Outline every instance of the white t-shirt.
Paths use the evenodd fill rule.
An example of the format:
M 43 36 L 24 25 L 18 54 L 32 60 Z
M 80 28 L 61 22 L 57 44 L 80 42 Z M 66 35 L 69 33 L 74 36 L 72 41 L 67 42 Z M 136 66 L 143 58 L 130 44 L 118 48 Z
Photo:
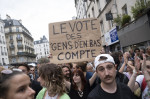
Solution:
M 128 78 L 130 81 L 131 75 L 128 73 L 130 72 L 123 72 L 123 74 L 125 74 Z
M 148 86 L 145 87 L 144 91 L 142 92 L 142 99 L 150 99 L 150 90 L 148 89 Z M 144 78 L 144 75 L 139 75 L 139 76 L 137 76 L 137 78 L 136 78 L 136 82 L 138 82 L 140 86 L 140 88 L 142 88 L 142 83 Z M 148 91 L 149 90 L 149 91 Z
M 57 99 L 58 95 L 57 93 L 54 97 L 50 97 L 48 94 L 48 92 L 46 92 L 46 94 L 45 99 Z

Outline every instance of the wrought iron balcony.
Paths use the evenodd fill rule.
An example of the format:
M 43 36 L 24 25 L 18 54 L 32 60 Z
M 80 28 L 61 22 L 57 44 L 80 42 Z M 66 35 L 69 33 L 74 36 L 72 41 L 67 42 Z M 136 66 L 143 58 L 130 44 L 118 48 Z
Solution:
M 22 37 L 16 37 L 17 41 L 22 40 Z
M 15 54 L 10 54 L 9 57 L 15 57 Z
M 14 49 L 16 47 L 14 45 L 10 45 L 9 47 L 10 49 Z
M 35 58 L 37 56 L 35 54 L 27 52 L 17 52 L 17 55 L 20 56 L 25 56 Z
M 10 38 L 9 42 L 13 42 L 15 40 L 11 39 Z
M 22 48 L 21 49 L 23 48 L 23 44 L 17 44 L 18 49 Z

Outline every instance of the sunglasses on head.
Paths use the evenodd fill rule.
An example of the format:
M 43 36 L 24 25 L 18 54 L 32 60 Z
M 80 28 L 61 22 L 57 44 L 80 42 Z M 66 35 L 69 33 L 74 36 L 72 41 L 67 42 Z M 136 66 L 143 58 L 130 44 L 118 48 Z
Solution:
M 2 70 L 1 73 L 4 74 L 9 74 L 13 73 L 13 71 L 11 70 L 6 69 L 8 70 Z
M 15 69 L 11 70 L 7 69 L 6 70 L 2 70 L 1 73 L 2 74 L 10 74 L 14 72 L 12 71 L 17 71 L 21 72 L 23 71 L 19 69 Z

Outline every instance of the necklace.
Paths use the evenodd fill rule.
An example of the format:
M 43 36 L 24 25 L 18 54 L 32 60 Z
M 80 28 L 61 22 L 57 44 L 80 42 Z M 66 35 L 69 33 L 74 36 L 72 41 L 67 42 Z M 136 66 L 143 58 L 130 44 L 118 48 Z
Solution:
M 83 97 L 83 91 L 79 91 L 78 89 L 78 93 L 80 97 Z

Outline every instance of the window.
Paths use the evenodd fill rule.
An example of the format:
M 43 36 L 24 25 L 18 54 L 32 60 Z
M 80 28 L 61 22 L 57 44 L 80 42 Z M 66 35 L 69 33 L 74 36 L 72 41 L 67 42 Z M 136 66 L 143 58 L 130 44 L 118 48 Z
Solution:
M 2 36 L 2 40 L 5 45 L 4 36 Z
M 88 16 L 90 19 L 90 14 Z
M 22 36 L 19 34 L 17 34 L 17 38 L 20 38 Z
M 13 36 L 11 34 L 10 36 L 10 40 L 13 40 Z
M 13 42 L 11 42 L 10 45 L 13 46 Z
M 17 44 L 20 45 L 23 43 L 20 41 L 18 41 Z
M 93 6 L 92 11 L 93 17 L 95 18 L 94 8 Z
M 123 15 L 127 15 L 128 13 L 127 9 L 127 5 L 125 4 L 122 8 L 122 13 Z
M 19 27 L 16 27 L 16 32 L 19 32 Z
M 23 57 L 19 57 L 19 61 L 22 62 L 24 62 L 24 58 Z
M 1 36 L 0 34 L 0 43 L 2 43 Z
M 96 0 L 97 4 L 98 11 L 101 12 L 100 4 L 99 0 Z
M 16 58 L 12 58 L 12 63 L 15 63 L 16 62 Z
M 104 26 L 103 21 L 100 21 L 100 24 L 101 32 L 104 33 Z
M 4 58 L 2 58 L 2 61 L 3 65 L 6 65 Z
M 1 25 L 1 31 L 3 34 L 4 30 L 3 32 L 3 27 Z
M 106 0 L 106 3 L 109 3 L 110 0 Z
M 2 45 L 1 47 L 1 52 L 3 52 Z
M 10 26 L 9 28 L 9 32 L 12 32 L 12 28 Z
M 109 28 L 111 29 L 113 27 L 113 23 L 112 20 L 107 21 L 109 22 Z M 111 13 L 111 11 L 107 12 L 110 13 Z

